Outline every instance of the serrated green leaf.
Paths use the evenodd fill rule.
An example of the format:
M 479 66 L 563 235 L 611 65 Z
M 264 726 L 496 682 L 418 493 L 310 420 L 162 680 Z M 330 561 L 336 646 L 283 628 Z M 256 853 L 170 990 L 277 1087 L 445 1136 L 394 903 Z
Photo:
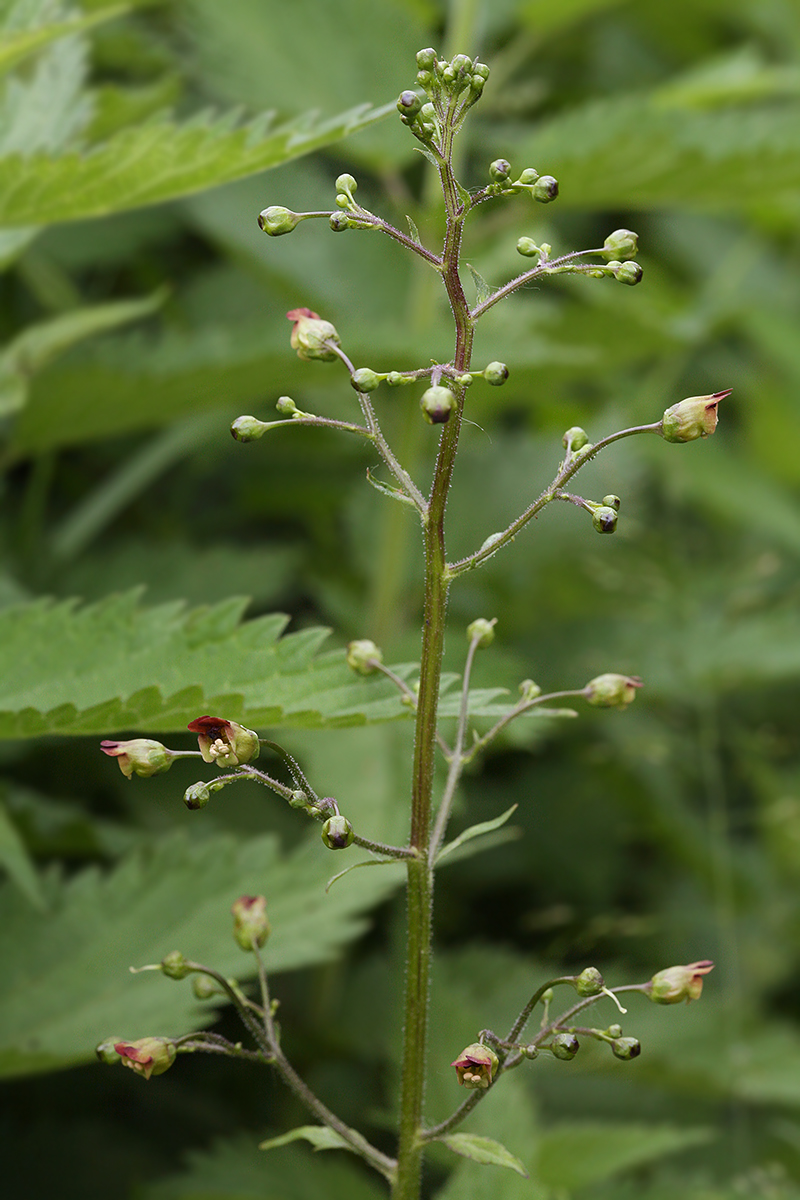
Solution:
M 121 131 L 107 142 L 84 153 L 74 151 L 57 156 L 10 154 L 0 158 L 0 224 L 34 226 L 95 217 L 176 199 L 263 171 L 328 145 L 370 125 L 396 111 L 394 104 L 377 107 L 365 104 L 323 120 L 310 113 L 269 132 L 269 113 L 240 126 L 235 112 L 219 116 L 203 115 L 181 124 L 161 119 Z
M 311 1125 L 296 1128 L 283 1135 L 268 1139 L 260 1143 L 258 1149 L 263 1150 L 269 1150 L 276 1149 L 298 1140 L 308 1141 L 316 1151 L 337 1149 L 352 1150 L 353 1148 L 339 1134 L 329 1127 L 320 1125 Z
M 266 893 L 273 932 L 264 952 L 267 969 L 272 973 L 330 960 L 366 927 L 365 913 L 399 886 L 403 872 L 363 872 L 330 897 L 323 890 L 331 865 L 316 836 L 283 858 L 273 837 L 238 839 L 220 834 L 196 843 L 176 833 L 129 856 L 108 875 L 91 868 L 64 882 L 52 873 L 42 881 L 48 912 L 39 914 L 8 882 L 0 890 L 0 958 L 5 966 L 0 981 L 0 1074 L 20 1074 L 60 1068 L 91 1059 L 96 1042 L 111 1034 L 184 1033 L 208 1023 L 214 1013 L 199 1006 L 186 982 L 167 980 L 157 971 L 131 977 L 128 967 L 156 963 L 173 950 L 244 980 L 255 971 L 252 958 L 239 951 L 231 936 L 230 904 L 238 895 Z
M 446 857 L 465 843 L 479 836 L 490 833 L 504 825 L 519 806 L 515 803 L 505 812 L 494 819 L 475 824 L 464 831 L 451 842 L 443 846 L 436 859 L 437 865 Z
M 456 1153 L 484 1165 L 493 1165 L 507 1168 L 528 1179 L 528 1173 L 521 1162 L 500 1143 L 490 1138 L 472 1134 L 457 1133 L 443 1136 L 440 1140 Z
M 54 41 L 67 36 L 85 32 L 95 26 L 122 15 L 135 6 L 136 0 L 123 3 L 114 3 L 93 12 L 46 24 L 33 28 L 3 33 L 0 43 L 0 74 L 4 73 L 32 54 L 48 46 Z
M 714 1136 L 712 1130 L 630 1122 L 587 1122 L 564 1122 L 542 1135 L 540 1146 L 538 1173 L 542 1182 L 555 1189 L 561 1188 L 570 1190 L 598 1183 L 622 1171 L 638 1167 L 667 1155 L 709 1142 Z
M 0 868 L 5 870 L 13 882 L 26 897 L 31 904 L 40 911 L 44 909 L 45 903 L 36 871 L 24 842 L 9 815 L 5 804 L 0 801 Z

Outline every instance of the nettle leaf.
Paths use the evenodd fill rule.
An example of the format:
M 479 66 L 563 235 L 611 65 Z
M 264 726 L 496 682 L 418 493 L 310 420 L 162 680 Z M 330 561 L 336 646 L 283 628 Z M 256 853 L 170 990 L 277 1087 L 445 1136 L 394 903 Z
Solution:
M 332 117 L 322 118 L 310 113 L 270 131 L 271 115 L 267 113 L 243 125 L 238 123 L 236 111 L 221 116 L 204 113 L 182 124 L 163 118 L 121 131 L 105 143 L 83 153 L 75 151 L 55 156 L 42 153 L 28 156 L 19 153 L 0 156 L 0 224 L 31 226 L 89 218 L 169 201 L 260 172 L 324 147 L 374 123 L 396 111 L 394 104 L 379 107 L 363 104 Z
M 456 1153 L 484 1165 L 492 1165 L 508 1168 L 527 1179 L 528 1173 L 521 1162 L 500 1143 L 492 1139 L 478 1135 L 460 1133 L 447 1135 L 438 1139 Z
M 140 605 L 141 588 L 79 608 L 76 602 L 41 599 L 0 609 L 0 729 L 5 739 L 55 734 L 106 735 L 135 728 L 156 733 L 184 731 L 187 723 L 205 711 L 255 727 L 333 728 L 411 717 L 395 686 L 383 677 L 358 677 L 346 666 L 344 650 L 317 653 L 330 631 L 315 627 L 281 637 L 289 619 L 280 613 L 242 622 L 248 600 L 237 596 L 212 606 L 189 609 L 180 601 L 148 608 Z M 488 688 L 470 692 L 471 716 L 495 718 L 504 715 L 509 706 L 496 703 L 506 689 Z M 460 701 L 454 674 L 444 678 L 440 716 L 457 717 Z M 401 664 L 395 669 L 404 679 L 415 673 L 415 664 Z
M 37 912 L 11 883 L 0 888 L 0 958 L 5 964 L 0 983 L 0 1074 L 12 1075 L 61 1068 L 93 1058 L 94 1046 L 107 1035 L 181 1034 L 211 1023 L 215 1010 L 199 1006 L 187 982 L 167 980 L 158 971 L 131 976 L 128 967 L 156 963 L 177 947 L 188 957 L 242 980 L 255 974 L 254 958 L 239 951 L 231 935 L 230 904 L 241 894 L 267 894 L 272 933 L 264 952 L 268 972 L 274 973 L 328 961 L 367 927 L 366 912 L 400 886 L 403 871 L 359 872 L 348 885 L 327 896 L 325 887 L 331 863 L 316 834 L 286 857 L 273 836 L 240 840 L 230 835 L 215 835 L 199 842 L 175 834 L 134 852 L 108 875 L 92 867 L 65 881 L 52 872 L 42 880 L 47 913 Z
M 276 1149 L 298 1140 L 308 1141 L 313 1147 L 315 1151 L 337 1149 L 352 1150 L 353 1148 L 339 1134 L 329 1127 L 320 1125 L 298 1127 L 283 1135 L 265 1140 L 259 1144 L 259 1150 L 269 1150 Z
M 0 73 L 8 71 L 29 56 L 48 46 L 54 41 L 67 36 L 85 32 L 95 26 L 125 14 L 136 6 L 137 0 L 127 0 L 123 3 L 112 3 L 88 13 L 73 16 L 23 29 L 9 30 L 0 25 L 2 36 L 0 43 Z M 52 11 L 51 6 L 41 6 L 42 15 Z
M 45 906 L 38 877 L 25 844 L 4 803 L 0 800 L 0 870 L 4 870 L 23 895 L 38 909 L 42 910 Z
M 565 1122 L 543 1134 L 540 1141 L 538 1172 L 541 1181 L 554 1189 L 571 1190 L 596 1184 L 622 1171 L 638 1167 L 669 1154 L 707 1143 L 714 1138 L 713 1130 L 662 1125 L 649 1125 L 637 1122 Z

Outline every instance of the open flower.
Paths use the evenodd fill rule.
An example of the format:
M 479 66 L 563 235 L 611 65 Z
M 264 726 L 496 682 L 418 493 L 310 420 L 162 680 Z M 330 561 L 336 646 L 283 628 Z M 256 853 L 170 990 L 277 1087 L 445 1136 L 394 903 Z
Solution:
M 122 1064 L 147 1079 L 154 1075 L 161 1075 L 172 1065 L 176 1057 L 176 1047 L 171 1040 L 161 1037 L 148 1037 L 132 1042 L 118 1042 L 114 1044 L 114 1049 L 119 1056 Z
M 651 1000 L 656 1003 L 669 1004 L 698 999 L 701 995 L 703 984 L 703 977 L 715 967 L 711 960 L 701 960 L 694 963 L 667 968 L 655 974 L 648 985 L 648 993 Z
M 101 742 L 101 750 L 109 756 L 116 757 L 121 771 L 129 779 L 135 774 L 142 777 L 148 777 L 168 771 L 176 755 L 157 741 L 140 738 L 126 741 L 105 740 Z
M 235 766 L 257 759 L 261 750 L 257 733 L 234 722 L 208 715 L 204 715 L 189 723 L 187 728 L 198 735 L 198 743 L 203 760 L 221 767 Z
M 712 435 L 716 429 L 718 404 L 732 392 L 730 388 L 713 394 L 689 397 L 670 407 L 663 414 L 660 431 L 662 437 L 669 442 L 685 442 Z
M 307 361 L 313 360 L 332 361 L 338 357 L 333 347 L 340 345 L 340 338 L 333 324 L 321 318 L 318 314 L 307 308 L 298 308 L 289 311 L 286 315 L 293 324 L 291 336 L 291 347 L 297 350 L 298 357 Z
M 499 1064 L 498 1057 L 490 1047 L 480 1043 L 474 1043 L 465 1048 L 458 1057 L 451 1065 L 456 1069 L 459 1084 L 471 1089 L 482 1088 L 488 1088 L 493 1078 Z

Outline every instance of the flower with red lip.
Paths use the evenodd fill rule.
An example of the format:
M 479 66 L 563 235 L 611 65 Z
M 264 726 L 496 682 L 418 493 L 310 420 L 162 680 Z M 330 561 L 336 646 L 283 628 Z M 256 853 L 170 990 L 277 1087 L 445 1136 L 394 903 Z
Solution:
M 595 678 L 589 682 L 584 690 L 588 703 L 593 706 L 626 708 L 635 698 L 636 690 L 642 686 L 641 680 L 637 677 L 630 677 L 615 673 L 606 673 Z
M 731 388 L 712 394 L 689 397 L 670 407 L 664 412 L 660 429 L 661 437 L 670 442 L 685 442 L 713 435 L 717 424 L 717 413 L 719 402 L 731 394 Z
M 702 993 L 703 979 L 715 966 L 711 960 L 701 960 L 694 963 L 667 968 L 655 974 L 647 986 L 647 994 L 654 1003 L 669 1004 L 698 999 Z
M 237 899 L 232 906 L 234 921 L 234 937 L 238 945 L 245 951 L 251 951 L 264 945 L 271 931 L 270 925 L 266 912 L 266 900 L 264 896 L 254 896 L 244 895 Z
M 297 350 L 298 357 L 306 361 L 314 360 L 333 361 L 338 357 L 333 347 L 340 345 L 340 338 L 333 324 L 323 319 L 316 313 L 306 307 L 290 310 L 285 316 L 294 323 L 291 335 L 291 347 Z
M 116 757 L 121 771 L 129 779 L 135 774 L 142 777 L 148 777 L 165 772 L 171 767 L 175 755 L 160 743 L 154 740 L 138 738 L 127 741 L 119 741 L 105 740 L 101 742 L 101 750 L 109 756 Z
M 198 743 L 203 760 L 221 767 L 231 767 L 257 759 L 261 750 L 257 733 L 234 722 L 208 715 L 204 715 L 189 723 L 187 728 L 198 735 Z
M 466 1047 L 451 1065 L 456 1069 L 459 1084 L 471 1089 L 488 1088 L 493 1078 L 499 1064 L 498 1057 L 490 1047 L 480 1043 L 475 1043 Z
M 122 1064 L 147 1079 L 165 1072 L 175 1061 L 177 1051 L 173 1042 L 169 1039 L 161 1037 L 150 1037 L 131 1042 L 116 1042 L 113 1048 L 120 1057 Z

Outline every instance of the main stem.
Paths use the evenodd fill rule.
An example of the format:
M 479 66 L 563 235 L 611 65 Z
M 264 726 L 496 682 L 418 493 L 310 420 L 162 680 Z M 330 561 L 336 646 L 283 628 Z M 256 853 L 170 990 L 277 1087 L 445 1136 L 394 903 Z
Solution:
M 419 1200 L 423 1146 L 419 1136 L 422 1124 L 425 1077 L 432 927 L 433 881 L 429 863 L 432 798 L 439 693 L 444 645 L 448 587 L 444 519 L 458 444 L 465 388 L 454 389 L 457 405 L 442 432 L 424 525 L 425 595 L 413 770 L 410 845 L 419 856 L 408 864 L 407 894 L 408 918 L 404 1036 L 397 1177 L 392 1200 Z M 447 219 L 441 271 L 456 324 L 456 338 L 453 364 L 460 373 L 469 370 L 474 330 L 458 272 L 463 215 L 451 166 L 451 147 L 446 144 L 440 169 Z

